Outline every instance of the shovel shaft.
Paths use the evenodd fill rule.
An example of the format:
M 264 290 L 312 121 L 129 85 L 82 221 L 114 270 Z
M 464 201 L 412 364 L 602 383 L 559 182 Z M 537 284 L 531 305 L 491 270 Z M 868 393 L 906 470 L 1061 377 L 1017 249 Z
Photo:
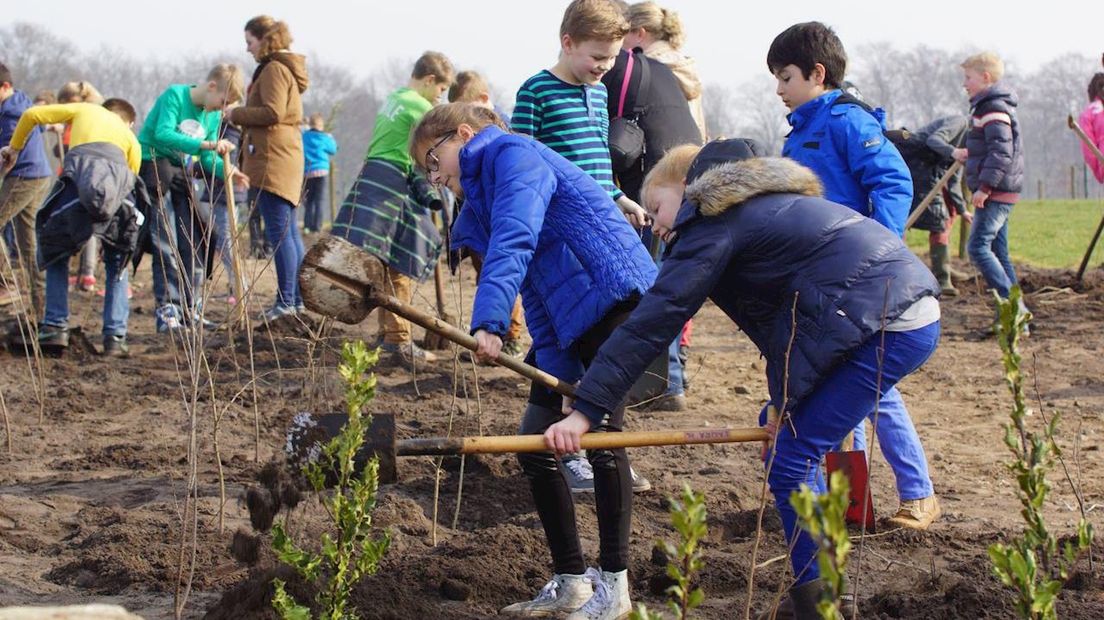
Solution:
M 964 165 L 956 160 L 944 173 L 940 178 L 936 184 L 928 193 L 912 212 L 906 222 L 905 229 L 910 229 L 927 209 L 928 207 L 935 198 L 944 188 L 957 171 Z
M 600 432 L 583 434 L 580 446 L 584 449 L 610 449 L 636 447 L 766 441 L 770 438 L 764 428 L 713 429 L 628 432 Z M 543 435 L 514 435 L 510 436 L 494 436 L 414 439 L 395 441 L 396 456 L 550 452 L 545 445 Z
M 471 335 L 392 296 L 385 296 L 373 293 L 372 300 L 375 305 L 386 309 L 424 328 L 440 335 L 452 342 L 474 352 L 478 347 L 476 339 Z M 511 356 L 500 353 L 495 359 L 495 363 L 511 370 L 564 396 L 574 397 L 574 387 L 569 383 Z
M 1079 138 L 1093 153 L 1101 162 L 1104 162 L 1104 154 L 1086 134 L 1072 115 L 1069 115 L 1067 121 L 1069 126 Z M 1081 281 L 1086 270 L 1096 245 L 1104 228 L 1104 217 L 1096 228 L 1095 233 L 1081 262 L 1076 277 L 1076 281 Z

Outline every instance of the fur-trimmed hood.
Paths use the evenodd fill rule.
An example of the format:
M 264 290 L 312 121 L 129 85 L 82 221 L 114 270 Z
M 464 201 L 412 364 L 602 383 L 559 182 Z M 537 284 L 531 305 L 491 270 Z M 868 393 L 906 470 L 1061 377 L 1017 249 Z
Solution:
M 687 200 L 697 206 L 702 216 L 715 216 L 752 198 L 766 194 L 789 193 L 811 196 L 822 196 L 822 186 L 814 172 L 788 158 L 772 157 L 758 157 L 725 163 L 707 170 L 687 186 L 684 195 Z

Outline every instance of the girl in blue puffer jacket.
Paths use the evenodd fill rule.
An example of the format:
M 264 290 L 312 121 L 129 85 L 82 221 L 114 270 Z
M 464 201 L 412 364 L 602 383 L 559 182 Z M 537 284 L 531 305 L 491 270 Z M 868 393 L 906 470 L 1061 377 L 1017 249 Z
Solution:
M 546 146 L 527 137 L 509 134 L 494 112 L 468 103 L 453 103 L 430 110 L 411 135 L 411 156 L 434 184 L 447 186 L 464 202 L 452 230 L 452 243 L 485 257 L 472 311 L 471 328 L 479 345 L 476 357 L 489 361 L 499 353 L 519 290 L 533 344 L 527 361 L 567 382 L 577 382 L 612 330 L 627 317 L 654 279 L 657 271 L 647 251 L 608 193 L 583 171 Z M 554 576 L 534 600 L 508 606 L 503 613 L 530 616 L 579 612 L 581 617 L 615 617 L 630 610 L 627 573 L 632 488 L 627 456 L 623 450 L 588 450 L 588 458 L 593 468 L 600 541 L 600 571 L 587 570 L 578 538 L 571 492 L 552 454 L 519 454 L 520 465 L 528 478 L 554 561 Z M 520 428 L 522 434 L 542 433 L 562 417 L 560 395 L 533 384 Z M 591 430 L 619 432 L 622 428 L 624 407 L 618 403 Z M 585 615 L 599 608 L 617 613 Z

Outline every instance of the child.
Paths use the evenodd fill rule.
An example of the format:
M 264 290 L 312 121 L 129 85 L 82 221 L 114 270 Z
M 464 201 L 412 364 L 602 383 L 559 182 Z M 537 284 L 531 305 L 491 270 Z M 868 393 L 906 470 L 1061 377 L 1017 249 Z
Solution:
M 44 349 L 56 352 L 68 347 L 68 259 L 94 235 L 103 241 L 107 285 L 103 314 L 103 355 L 108 356 L 127 356 L 128 350 L 126 339 L 129 304 L 127 297 L 128 272 L 126 266 L 137 242 L 140 215 L 132 195 L 141 184 L 137 177 L 141 161 L 141 147 L 131 128 L 136 116 L 134 108 L 123 99 L 108 99 L 102 106 L 89 103 L 58 104 L 31 107 L 22 116 L 9 145 L 0 154 L 6 163 L 13 162 L 36 126 L 49 123 L 69 123 L 71 127 L 70 149 L 65 157 L 63 172 L 36 218 L 39 258 L 39 265 L 46 270 L 46 307 L 38 341 Z
M 620 190 L 614 181 L 608 141 L 609 117 L 607 109 L 607 91 L 600 79 L 614 64 L 629 26 L 619 7 L 609 0 L 573 0 L 565 11 L 560 30 L 561 51 L 556 65 L 529 78 L 518 91 L 511 126 L 515 132 L 533 136 L 581 168 L 607 191 L 635 227 L 640 228 L 647 222 L 643 209 Z
M 234 297 L 235 291 L 230 279 L 242 276 L 235 272 L 233 259 L 230 253 L 231 235 L 236 234 L 238 222 L 231 223 L 229 218 L 227 190 L 232 191 L 239 217 L 248 204 L 247 191 L 239 185 L 232 183 L 228 185 L 223 177 L 210 175 L 201 169 L 197 171 L 203 178 L 204 192 L 203 201 L 209 205 L 215 225 L 214 244 L 228 279 L 229 292 L 227 298 L 227 303 L 232 306 L 239 301 Z M 220 123 L 218 138 L 229 142 L 236 151 L 241 145 L 241 130 L 229 122 L 225 114 Z M 227 106 L 227 112 L 237 106 Z
M 95 268 L 99 256 L 98 237 L 92 236 L 85 245 L 79 255 L 77 276 L 70 278 L 70 286 L 74 286 L 85 293 L 96 289 Z M 99 105 L 104 102 L 104 98 L 100 93 L 90 82 L 82 80 L 67 82 L 59 89 L 56 98 L 58 103 L 91 103 Z M 70 147 L 70 132 L 71 128 L 67 125 L 53 125 L 60 129 L 60 157 L 64 157 L 64 152 Z
M 410 302 L 413 296 L 414 281 L 423 279 L 432 272 L 442 245 L 440 233 L 432 218 L 430 209 L 441 209 L 442 201 L 414 171 L 408 144 L 412 130 L 448 89 L 454 74 L 450 61 L 442 53 L 429 51 L 423 54 L 415 64 L 408 84 L 390 95 L 377 116 L 372 140 L 360 175 L 338 213 L 330 234 L 345 238 L 362 247 L 386 264 L 391 288 L 389 292 L 403 301 Z M 391 355 L 392 359 L 405 364 L 432 363 L 438 358 L 414 343 L 410 323 L 403 318 L 380 309 L 379 326 L 383 350 Z
M 153 287 L 157 305 L 155 312 L 157 333 L 164 333 L 184 329 L 191 325 L 200 325 L 208 329 L 215 326 L 202 318 L 199 290 L 205 277 L 207 224 L 196 210 L 197 204 L 188 168 L 196 157 L 203 170 L 223 175 L 221 155 L 231 148 L 230 142 L 217 140 L 223 106 L 242 100 L 243 83 L 240 69 L 233 65 L 219 64 L 210 71 L 205 82 L 197 85 L 173 84 L 160 95 L 144 121 L 139 137 L 143 155 L 140 175 L 154 197 L 155 205 L 147 223 L 153 248 L 152 263 Z M 235 169 L 230 175 L 242 183 L 248 179 Z
M 545 432 L 547 447 L 560 454 L 578 450 L 579 436 L 615 408 L 634 380 L 709 298 L 752 340 L 766 360 L 766 375 L 771 403 L 785 415 L 775 434 L 775 451 L 767 479 L 783 523 L 796 583 L 790 590 L 789 613 L 779 608 L 778 618 L 814 618 L 823 588 L 816 559 L 817 545 L 799 526 L 789 496 L 803 483 L 822 492 L 822 477 L 815 466 L 832 446 L 839 443 L 898 382 L 921 366 L 934 350 L 940 333 L 938 286 L 928 270 L 895 235 L 870 219 L 855 217 L 852 210 L 819 197 L 821 184 L 814 173 L 786 158 L 755 158 L 755 149 L 740 139 L 674 148 L 648 175 L 643 195 L 655 232 L 668 242 L 669 252 L 655 283 L 632 314 L 604 344 L 578 386 L 573 412 Z M 791 328 L 796 301 L 796 332 Z
M 770 47 L 767 58 L 768 68 L 778 81 L 777 93 L 791 113 L 788 118 L 793 129 L 783 146 L 783 154 L 812 169 L 824 184 L 825 198 L 853 209 L 874 219 L 899 236 L 903 234 L 912 199 L 912 184 L 907 168 L 896 149 L 884 136 L 884 110 L 871 110 L 852 97 L 845 96 L 840 88 L 846 70 L 847 58 L 841 42 L 830 28 L 818 22 L 807 22 L 792 26 L 776 37 Z
M 447 185 L 464 203 L 453 228 L 452 243 L 486 257 L 475 297 L 471 320 L 481 362 L 499 354 L 514 300 L 520 291 L 533 343 L 527 361 L 565 381 L 575 382 L 614 327 L 625 319 L 654 278 L 656 270 L 651 258 L 604 189 L 597 182 L 546 146 L 521 136 L 510 135 L 492 111 L 470 104 L 454 103 L 429 111 L 410 138 L 410 153 L 428 172 L 431 183 Z M 554 576 L 535 599 L 506 607 L 503 614 L 538 616 L 571 613 L 570 620 L 618 618 L 630 612 L 627 576 L 632 486 L 627 454 L 622 450 L 589 450 L 588 457 L 592 464 L 599 527 L 601 570 L 586 569 L 578 537 L 571 491 L 552 454 L 523 454 L 518 457 L 529 483 L 554 561 Z M 561 397 L 534 383 L 519 433 L 539 433 L 561 418 Z M 597 430 L 619 432 L 624 418 L 624 407 L 614 406 L 606 418 L 598 421 Z
M 912 179 L 897 149 L 884 136 L 884 111 L 872 110 L 858 99 L 840 90 L 848 61 L 841 42 L 831 29 L 817 21 L 793 25 L 775 38 L 767 54 L 767 65 L 778 81 L 777 93 L 791 112 L 788 118 L 793 128 L 784 145 L 783 154 L 815 171 L 823 186 L 826 199 L 848 207 L 879 222 L 898 237 L 902 237 L 912 201 Z M 891 389 L 879 410 L 875 428 L 883 452 L 894 473 L 901 505 L 891 522 L 898 526 L 925 530 L 942 512 L 934 493 L 923 448 L 898 391 Z M 861 424 L 855 429 L 854 450 L 865 450 L 865 427 Z
M 25 146 L 20 144 L 19 157 L 0 184 L 0 230 L 13 221 L 16 244 L 27 288 L 30 293 L 35 320 L 41 317 L 43 306 L 44 277 L 35 264 L 36 244 L 34 229 L 35 214 L 49 188 L 52 174 L 47 158 L 41 130 L 37 126 L 30 129 Z M 13 76 L 8 68 L 0 62 L 0 147 L 8 146 L 21 115 L 32 106 L 32 101 L 26 94 L 14 88 Z M 5 277 L 0 279 L 0 306 L 16 303 L 20 299 L 14 282 L 8 284 Z M 0 243 L 0 251 L 5 251 Z
M 1088 88 L 1088 104 L 1079 117 L 1079 124 L 1082 129 L 1098 148 L 1104 152 L 1104 73 L 1097 73 L 1091 78 Z M 1097 182 L 1104 183 L 1104 164 L 1092 151 L 1087 145 L 1082 143 L 1081 148 L 1086 164 L 1092 171 Z
M 330 169 L 330 160 L 337 152 L 337 145 L 332 135 L 324 131 L 325 121 L 320 113 L 310 115 L 308 129 L 302 132 L 305 166 L 305 181 L 303 193 L 304 211 L 304 231 L 309 232 L 321 232 L 323 218 L 322 207 L 324 198 L 327 194 L 327 181 Z
M 955 149 L 954 158 L 965 163 L 967 186 L 973 194 L 971 202 L 975 212 L 968 245 L 969 256 L 990 286 L 1003 298 L 1007 298 L 1011 287 L 1017 285 L 1017 277 L 1009 256 L 1008 243 L 1008 221 L 1014 204 L 1018 201 L 1024 177 L 1024 159 L 1019 125 L 1016 116 L 1017 96 L 1011 89 L 999 82 L 1004 73 L 1004 64 L 994 52 L 983 52 L 969 57 L 961 64 L 964 74 L 963 86 L 970 98 L 971 120 L 965 148 Z

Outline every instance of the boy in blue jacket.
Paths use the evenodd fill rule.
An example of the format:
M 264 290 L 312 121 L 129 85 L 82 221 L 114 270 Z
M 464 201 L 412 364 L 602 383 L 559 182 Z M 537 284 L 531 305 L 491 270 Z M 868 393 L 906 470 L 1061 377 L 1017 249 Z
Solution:
M 315 113 L 309 117 L 309 128 L 302 132 L 305 164 L 305 176 L 303 202 L 304 206 L 304 231 L 309 232 L 321 232 L 323 217 L 322 208 L 323 200 L 327 193 L 327 182 L 330 169 L 330 160 L 337 152 L 338 148 L 335 140 L 330 133 L 325 132 L 325 120 L 321 114 Z
M 4 176 L 0 189 L 0 229 L 13 221 L 20 262 L 31 296 L 36 321 L 40 318 L 44 307 L 43 296 L 45 288 L 44 274 L 36 268 L 35 215 L 51 184 L 52 172 L 47 159 L 41 129 L 34 127 L 13 168 Z M 10 70 L 0 62 L 0 147 L 7 147 L 23 112 L 32 106 L 32 99 L 14 87 Z M 13 283 L 7 283 L 0 279 L 0 306 L 16 303 L 19 299 Z
M 635 380 L 709 298 L 753 341 L 765 359 L 770 403 L 782 413 L 782 422 L 774 430 L 774 453 L 767 480 L 783 523 L 795 580 L 786 603 L 770 618 L 814 618 L 823 589 L 816 559 L 817 543 L 799 527 L 789 497 L 803 484 L 822 492 L 824 483 L 815 465 L 881 402 L 883 406 L 898 382 L 921 366 L 937 346 L 940 330 L 939 286 L 930 272 L 897 236 L 871 220 L 820 197 L 821 186 L 813 172 L 788 159 L 755 157 L 756 149 L 743 140 L 723 140 L 703 147 L 681 146 L 671 150 L 649 174 L 644 183 L 644 205 L 654 222 L 653 229 L 668 245 L 667 255 L 655 283 L 625 322 L 606 340 L 578 385 L 572 410 L 544 433 L 547 447 L 559 454 L 577 451 L 580 436 L 616 407 Z
M 791 112 L 788 118 L 793 128 L 783 147 L 783 154 L 813 170 L 823 185 L 825 198 L 854 210 L 878 222 L 900 238 L 912 204 L 912 178 L 907 166 L 896 147 L 884 136 L 884 111 L 872 109 L 856 97 L 841 90 L 848 60 L 841 42 L 831 29 L 818 21 L 793 25 L 775 38 L 767 55 L 767 65 L 778 81 L 777 93 Z M 901 504 L 891 523 L 903 527 L 925 530 L 941 513 L 929 475 L 926 456 L 899 394 L 893 389 L 878 413 L 875 429 L 883 452 L 894 473 Z M 865 449 L 865 427 L 859 424 L 854 435 L 856 451 Z
M 494 359 L 501 350 L 515 300 L 520 292 L 533 344 L 526 361 L 566 382 L 576 382 L 615 326 L 625 320 L 654 279 L 657 270 L 647 251 L 610 196 L 593 178 L 550 148 L 527 137 L 509 134 L 494 111 L 469 103 L 451 103 L 428 111 L 410 138 L 410 154 L 435 185 L 447 185 L 463 203 L 452 230 L 452 245 L 485 257 L 470 319 L 480 361 Z M 632 494 L 631 474 L 625 449 L 587 451 L 594 474 L 594 491 L 599 530 L 600 570 L 587 569 L 578 537 L 572 493 L 556 459 L 548 453 L 519 454 L 518 459 L 529 482 L 554 563 L 554 576 L 534 599 L 508 606 L 502 613 L 529 617 L 570 615 L 569 620 L 621 619 L 631 611 L 627 577 Z M 561 419 L 562 398 L 557 394 L 534 383 L 520 427 L 520 434 L 540 433 Z M 620 432 L 624 417 L 623 402 L 595 420 L 595 431 Z

